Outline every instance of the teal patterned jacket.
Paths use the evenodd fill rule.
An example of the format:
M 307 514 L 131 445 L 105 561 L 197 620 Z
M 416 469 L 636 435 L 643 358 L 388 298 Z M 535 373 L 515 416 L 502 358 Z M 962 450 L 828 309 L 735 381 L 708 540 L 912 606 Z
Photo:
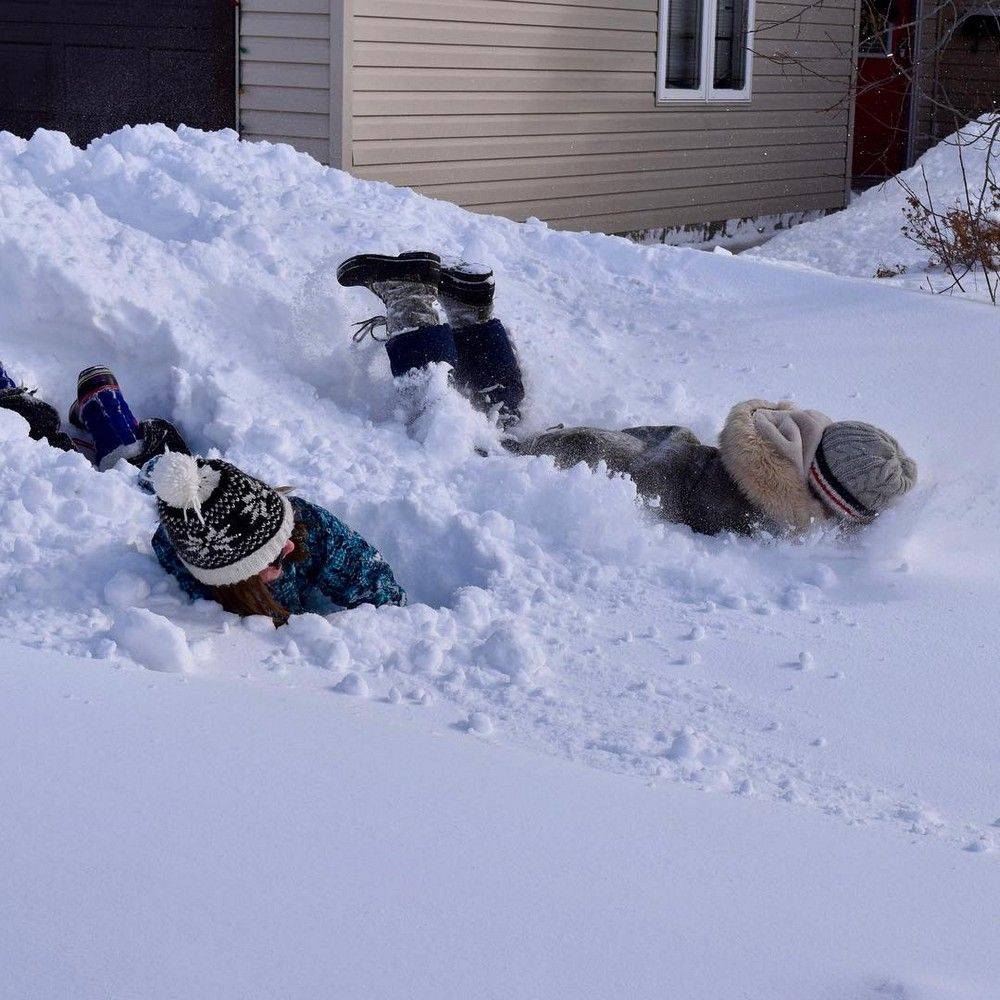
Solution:
M 294 496 L 289 498 L 297 520 L 307 528 L 309 556 L 301 562 L 285 562 L 283 576 L 269 585 L 274 598 L 292 614 L 315 612 L 322 614 L 367 603 L 375 605 L 405 605 L 407 596 L 395 579 L 391 569 L 376 549 L 327 510 Z M 163 568 L 177 579 L 182 589 L 193 599 L 213 600 L 212 588 L 196 580 L 179 559 L 162 525 L 152 539 L 153 549 Z

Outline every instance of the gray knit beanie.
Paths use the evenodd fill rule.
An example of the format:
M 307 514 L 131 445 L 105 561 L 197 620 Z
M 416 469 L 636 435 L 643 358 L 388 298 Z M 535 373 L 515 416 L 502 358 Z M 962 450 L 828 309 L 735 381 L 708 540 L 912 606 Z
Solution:
M 917 465 L 903 450 L 897 441 L 886 432 L 867 423 L 852 421 L 833 422 L 825 429 L 809 472 L 809 483 L 814 492 L 828 508 L 844 520 L 861 523 L 869 522 L 894 501 L 912 488 L 917 478 Z

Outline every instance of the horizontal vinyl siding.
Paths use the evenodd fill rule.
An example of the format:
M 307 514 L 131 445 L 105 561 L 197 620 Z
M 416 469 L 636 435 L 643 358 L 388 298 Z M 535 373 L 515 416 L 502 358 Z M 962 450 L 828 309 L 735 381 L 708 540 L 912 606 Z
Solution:
M 847 92 L 852 63 L 854 0 L 827 0 L 819 5 L 758 0 L 752 101 L 746 104 L 655 105 L 657 0 L 354 0 L 352 93 L 353 169 L 357 175 L 411 187 L 475 210 L 521 219 L 536 216 L 566 228 L 617 231 L 709 221 L 737 216 L 842 206 L 848 122 Z
M 241 132 L 244 138 L 287 143 L 326 162 L 330 155 L 330 35 L 329 0 L 241 0 L 240 83 Z

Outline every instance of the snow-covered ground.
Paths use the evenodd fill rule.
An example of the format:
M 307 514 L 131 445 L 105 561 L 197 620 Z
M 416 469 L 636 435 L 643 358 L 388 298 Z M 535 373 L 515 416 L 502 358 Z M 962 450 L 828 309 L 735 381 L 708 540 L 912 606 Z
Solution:
M 442 727 L 429 733 L 414 718 L 421 710 L 203 678 L 191 681 L 27 650 L 0 670 L 0 778 L 4 807 L 0 814 L 0 995 L 6 1000 L 188 1000 L 312 1000 L 316 998 L 613 1000 L 992 1000 L 1000 974 L 993 906 L 1000 893 L 1000 866 L 883 827 L 849 830 L 809 810 L 777 810 L 764 803 L 647 783 L 484 742 Z
M 994 181 L 1000 168 L 1000 147 L 996 142 L 997 116 L 985 115 L 926 152 L 912 167 L 857 196 L 846 210 L 777 233 L 772 240 L 747 252 L 754 257 L 804 265 L 840 275 L 874 278 L 880 269 L 899 273 L 879 280 L 900 287 L 939 291 L 987 301 L 990 293 L 981 271 L 964 275 L 961 290 L 953 287 L 953 280 L 942 266 L 929 267 L 929 253 L 902 234 L 908 197 L 911 191 L 941 214 L 955 207 L 967 208 L 967 197 L 975 206 L 980 197 L 989 157 Z
M 74 996 L 186 996 L 223 931 L 199 935 L 208 914 L 237 914 L 230 954 L 271 947 L 279 956 L 255 992 L 233 980 L 203 996 L 311 996 L 346 963 L 372 977 L 371 996 L 458 995 L 476 982 L 485 995 L 587 996 L 582 984 L 635 977 L 617 996 L 651 996 L 670 968 L 692 970 L 674 996 L 763 1000 L 986 997 L 995 982 L 1000 794 L 995 629 L 1000 616 L 1000 449 L 996 395 L 1000 332 L 995 309 L 776 263 L 517 225 L 326 169 L 288 148 L 154 126 L 116 132 L 81 151 L 44 131 L 28 142 L 0 133 L 0 359 L 64 411 L 84 364 L 110 363 L 140 417 L 161 414 L 180 423 L 192 442 L 329 507 L 380 547 L 411 596 L 411 606 L 296 618 L 283 630 L 186 602 L 149 553 L 154 510 L 127 467 L 105 473 L 26 438 L 20 418 L 0 412 L 0 650 L 9 746 L 4 757 L 6 885 L 39 883 L 58 848 L 74 876 L 46 884 L 31 914 L 5 894 L 10 995 L 62 996 L 81 948 L 113 949 L 119 920 L 131 942 L 97 966 L 97 987 Z M 888 427 L 921 464 L 921 484 L 905 505 L 849 545 L 821 535 L 796 543 L 703 538 L 646 517 L 629 482 L 500 453 L 492 428 L 449 393 L 407 434 L 381 348 L 352 346 L 348 324 L 377 310 L 368 294 L 336 285 L 336 264 L 355 251 L 452 251 L 496 266 L 499 312 L 515 334 L 530 387 L 526 426 L 685 422 L 710 439 L 735 400 L 777 397 Z M 436 917 L 434 943 L 404 930 L 382 871 L 386 856 Z M 569 917 L 608 897 L 630 920 L 573 925 Z M 47 966 L 45 927 L 56 923 L 70 959 Z M 97 905 L 95 878 L 127 893 L 128 905 Z M 669 885 L 682 889 L 686 906 L 658 924 Z M 83 939 L 70 926 L 88 897 L 96 913 Z M 512 885 L 510 900 L 486 920 L 478 907 Z M 425 948 L 440 978 L 416 989 Z M 547 967 L 557 933 L 574 941 Z M 235 896 L 240 902 L 199 910 L 199 900 Z M 469 872 L 503 874 L 482 891 Z M 601 939 L 619 963 L 594 960 Z

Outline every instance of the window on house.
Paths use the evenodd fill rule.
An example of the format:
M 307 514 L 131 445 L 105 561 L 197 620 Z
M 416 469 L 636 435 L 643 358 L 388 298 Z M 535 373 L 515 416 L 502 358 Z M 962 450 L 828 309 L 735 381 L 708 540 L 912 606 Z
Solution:
M 750 42 L 754 0 L 660 0 L 657 81 L 657 99 L 661 101 L 684 100 L 714 100 L 723 101 L 746 100 L 750 98 Z
M 864 0 L 861 7 L 858 52 L 861 56 L 886 58 L 892 53 L 892 39 L 893 27 L 891 19 L 891 5 L 889 0 Z

